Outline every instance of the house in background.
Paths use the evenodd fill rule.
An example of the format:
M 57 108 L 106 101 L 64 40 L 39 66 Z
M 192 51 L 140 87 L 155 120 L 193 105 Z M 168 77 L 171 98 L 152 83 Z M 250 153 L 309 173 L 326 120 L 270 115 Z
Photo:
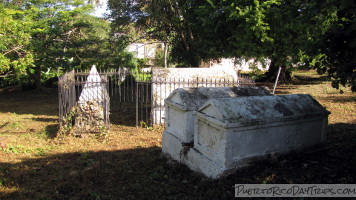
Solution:
M 130 52 L 134 54 L 136 58 L 148 58 L 147 66 L 148 65 L 153 65 L 156 57 L 157 50 L 161 48 L 163 52 L 164 47 L 164 43 L 162 42 L 149 42 L 145 43 L 133 43 L 129 45 L 126 49 Z

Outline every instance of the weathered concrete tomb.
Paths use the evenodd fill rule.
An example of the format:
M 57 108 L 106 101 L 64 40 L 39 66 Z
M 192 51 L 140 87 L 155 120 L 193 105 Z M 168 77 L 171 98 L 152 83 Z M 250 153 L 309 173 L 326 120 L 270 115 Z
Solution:
M 180 161 L 180 153 L 186 146 L 190 146 L 193 142 L 194 123 L 195 119 L 193 115 L 193 112 L 198 110 L 204 103 L 210 99 L 217 98 L 232 98 L 244 96 L 271 95 L 270 91 L 264 87 L 202 87 L 200 88 L 179 88 L 174 90 L 165 101 L 166 113 L 166 118 L 165 122 L 166 128 L 163 134 L 162 143 L 163 152 L 170 155 L 174 159 Z
M 165 133 L 163 135 L 162 144 L 163 152 L 178 161 L 185 164 L 193 170 L 212 178 L 217 178 L 224 174 L 235 170 L 241 167 L 248 165 L 257 158 L 262 158 L 273 153 L 282 154 L 318 144 L 324 141 L 326 137 L 326 131 L 328 116 L 329 112 L 314 99 L 310 95 L 300 94 L 295 95 L 284 95 L 274 96 L 270 95 L 258 96 L 250 96 L 223 98 L 213 98 L 208 100 L 194 112 L 191 121 L 194 121 L 193 136 L 193 142 L 189 143 L 183 143 L 191 141 L 191 136 L 189 132 L 181 132 L 172 130 L 169 126 L 172 120 L 180 119 L 178 116 L 173 117 L 168 117 Z M 183 141 L 184 137 L 179 134 L 185 134 L 190 140 Z M 170 136 L 169 142 L 164 138 Z M 178 112 L 174 114 L 181 115 L 183 114 Z M 187 129 L 182 125 L 183 129 Z

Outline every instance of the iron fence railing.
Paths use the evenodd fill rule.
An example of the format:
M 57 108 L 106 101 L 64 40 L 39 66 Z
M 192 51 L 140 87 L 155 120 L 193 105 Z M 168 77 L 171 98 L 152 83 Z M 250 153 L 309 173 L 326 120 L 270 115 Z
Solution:
M 165 120 L 165 112 L 164 101 L 174 90 L 178 88 L 189 87 L 222 87 L 245 86 L 250 86 L 255 85 L 255 81 L 247 76 L 243 75 L 239 75 L 237 79 L 213 79 L 215 78 L 209 79 L 207 78 L 203 79 L 198 77 L 193 79 L 169 79 L 155 78 L 148 83 L 152 85 L 152 89 L 151 112 L 151 118 L 149 122 L 153 125 L 154 124 L 163 124 Z
M 108 94 L 109 88 L 109 83 L 107 75 L 105 74 L 78 73 L 73 70 L 58 78 L 59 80 L 58 84 L 59 102 L 59 123 L 61 128 L 76 125 L 75 133 L 92 132 L 101 132 L 104 128 L 109 130 L 110 124 L 109 116 L 110 106 L 110 98 Z M 93 79 L 89 77 L 93 75 Z
M 247 76 L 240 75 L 235 79 L 203 79 L 199 78 L 189 79 L 165 79 L 152 77 L 149 73 L 142 79 L 142 75 L 133 74 L 129 70 L 120 68 L 115 70 L 98 71 L 101 79 L 99 84 L 103 85 L 95 88 L 98 90 L 106 90 L 102 92 L 104 103 L 100 103 L 104 106 L 105 125 L 108 129 L 110 123 L 109 119 L 114 123 L 141 126 L 151 126 L 164 123 L 165 116 L 164 101 L 174 89 L 185 87 L 222 87 L 245 86 L 255 85 L 255 81 Z M 59 122 L 61 127 L 66 123 L 65 119 L 70 113 L 74 106 L 81 104 L 80 97 L 88 81 L 89 71 L 76 71 L 72 70 L 59 78 Z M 135 80 L 140 78 L 140 82 Z M 109 110 L 111 116 L 109 118 Z M 72 121 L 71 123 L 76 123 Z

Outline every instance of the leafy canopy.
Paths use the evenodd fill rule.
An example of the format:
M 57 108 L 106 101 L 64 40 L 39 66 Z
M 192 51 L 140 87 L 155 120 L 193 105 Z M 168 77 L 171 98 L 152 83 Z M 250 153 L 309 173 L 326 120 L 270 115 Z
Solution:
M 156 38 L 160 40 L 169 42 L 172 47 L 171 55 L 176 62 L 185 64 L 189 66 L 197 66 L 202 60 L 217 59 L 225 57 L 252 58 L 259 60 L 271 59 L 271 65 L 267 76 L 274 77 L 279 67 L 283 68 L 283 74 L 287 75 L 297 65 L 305 64 L 314 67 L 321 73 L 326 73 L 334 79 L 334 86 L 338 88 L 338 84 L 349 85 L 355 92 L 355 2 L 347 0 L 328 0 L 324 1 L 302 0 L 255 0 L 251 1 L 235 0 L 179 0 L 175 1 L 167 0 L 109 0 L 109 6 L 112 11 L 113 24 L 117 30 L 128 31 L 127 27 L 135 27 L 137 32 L 143 37 Z

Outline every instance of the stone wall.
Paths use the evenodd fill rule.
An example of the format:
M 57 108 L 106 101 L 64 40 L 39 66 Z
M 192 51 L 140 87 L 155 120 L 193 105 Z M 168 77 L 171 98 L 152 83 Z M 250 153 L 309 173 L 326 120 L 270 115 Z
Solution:
M 220 69 L 224 68 L 228 68 L 233 69 L 237 71 L 253 71 L 253 68 L 256 68 L 260 70 L 265 71 L 269 69 L 270 64 L 271 60 L 267 59 L 266 58 L 265 63 L 260 62 L 255 60 L 256 59 L 247 59 L 249 60 L 244 59 L 232 58 L 220 58 L 222 59 L 208 61 L 202 63 L 201 67 L 216 68 Z

